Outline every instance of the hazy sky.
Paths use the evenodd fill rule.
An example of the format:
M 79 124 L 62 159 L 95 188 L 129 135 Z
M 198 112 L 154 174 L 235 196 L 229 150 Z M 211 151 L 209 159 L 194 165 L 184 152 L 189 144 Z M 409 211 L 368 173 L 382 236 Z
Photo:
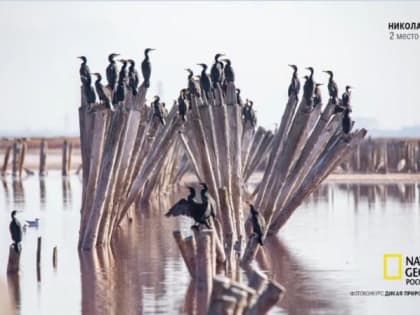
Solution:
M 253 99 L 258 112 L 259 122 L 268 128 L 279 121 L 285 105 L 291 71 L 287 64 L 294 63 L 300 66 L 300 76 L 306 74 L 304 66 L 315 66 L 315 80 L 326 83 L 328 77 L 320 70 L 333 69 L 342 94 L 343 86 L 350 84 L 356 87 L 353 94 L 354 117 L 377 121 L 376 128 L 393 129 L 420 123 L 418 111 L 420 107 L 420 41 L 389 40 L 388 21 L 420 22 L 420 2 L 391 2 L 262 2 L 217 2 L 213 3 L 195 2 L 122 2 L 61 2 L 0 2 L 0 79 L 2 99 L 0 121 L 0 135 L 7 131 L 41 133 L 48 130 L 51 134 L 78 134 L 78 118 L 77 109 L 80 104 L 79 63 L 78 55 L 87 55 L 90 70 L 104 72 L 109 52 L 118 52 L 141 63 L 144 48 L 152 47 L 157 49 L 151 56 L 153 66 L 150 99 L 159 89 L 169 105 L 186 84 L 186 67 L 191 67 L 198 75 L 198 62 L 211 63 L 215 52 L 225 52 L 232 61 L 236 74 L 237 86 L 241 88 L 244 96 Z M 324 100 L 328 92 L 324 89 Z

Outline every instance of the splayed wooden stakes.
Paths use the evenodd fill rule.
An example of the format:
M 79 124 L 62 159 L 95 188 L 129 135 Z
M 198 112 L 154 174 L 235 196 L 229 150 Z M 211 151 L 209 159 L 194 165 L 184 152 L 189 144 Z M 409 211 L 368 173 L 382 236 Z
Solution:
M 121 223 L 134 203 L 139 197 L 147 182 L 157 177 L 176 138 L 175 134 L 180 126 L 180 121 L 177 116 L 175 107 L 168 115 L 166 126 L 157 125 L 151 117 L 150 108 L 145 105 L 146 89 L 141 85 L 136 96 L 130 95 L 112 111 L 98 104 L 92 106 L 102 109 L 94 111 L 89 110 L 89 106 L 82 95 L 82 105 L 79 109 L 80 130 L 83 171 L 83 185 L 81 219 L 79 241 L 79 248 L 90 249 L 96 246 L 101 246 L 109 243 L 117 228 Z

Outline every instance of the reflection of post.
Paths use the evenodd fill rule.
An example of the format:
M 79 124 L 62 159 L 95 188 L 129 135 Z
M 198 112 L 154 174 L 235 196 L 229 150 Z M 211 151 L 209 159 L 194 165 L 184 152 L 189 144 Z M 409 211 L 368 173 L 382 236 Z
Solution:
M 0 174 L 1 176 L 5 176 L 6 174 L 8 164 L 10 153 L 12 147 L 10 146 L 8 146 L 5 153 L 3 165 L 1 170 L 1 174 Z
M 26 154 L 27 147 L 26 140 L 22 140 L 21 145 L 19 157 L 18 170 L 18 175 L 20 179 L 22 176 L 23 166 Z
M 67 139 L 63 141 L 62 158 L 62 174 L 63 176 L 67 176 L 70 174 L 71 160 L 72 149 L 72 145 Z
M 12 244 L 9 248 L 9 256 L 7 268 L 7 274 L 14 274 L 19 272 L 20 258 L 20 251 L 16 251 L 15 247 Z
M 24 204 L 25 202 L 25 198 L 23 184 L 21 180 L 19 179 L 15 179 L 12 184 L 13 194 L 13 200 L 15 204 Z
M 7 278 L 9 294 L 13 310 L 14 309 L 19 309 L 21 304 L 21 299 L 20 282 L 20 278 L 19 273 L 16 273 L 12 274 L 8 274 Z M 2 311 L 4 311 L 3 307 L 5 306 L 1 305 L 2 309 Z M 7 312 L 6 310 L 6 314 L 8 314 Z M 9 313 L 12 314 L 14 313 Z
M 45 176 L 47 173 L 47 164 L 46 166 L 47 156 L 48 144 L 46 140 L 44 139 L 42 139 L 40 145 L 40 155 L 39 174 L 41 176 Z
M 72 198 L 71 183 L 69 179 L 70 178 L 63 177 L 62 182 L 62 189 L 63 207 L 66 208 L 72 204 Z
M 40 200 L 41 208 L 45 208 L 46 202 L 46 187 L 44 178 L 40 178 L 39 180 L 40 196 Z

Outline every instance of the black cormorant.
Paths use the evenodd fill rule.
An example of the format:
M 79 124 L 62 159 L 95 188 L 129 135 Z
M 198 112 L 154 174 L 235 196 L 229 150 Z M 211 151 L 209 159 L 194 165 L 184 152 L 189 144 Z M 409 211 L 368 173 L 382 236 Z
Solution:
M 9 229 L 13 243 L 14 241 L 13 246 L 16 252 L 20 252 L 20 243 L 22 240 L 22 227 L 20 222 L 16 219 L 16 215 L 17 211 L 13 210 L 11 213 L 11 219 L 12 219 L 9 225 Z
M 236 94 L 237 104 L 241 106 L 243 106 L 243 101 L 240 94 L 241 92 L 241 90 L 237 88 L 236 90 Z
M 141 67 L 141 69 L 144 81 L 144 86 L 147 88 L 151 87 L 150 86 L 151 68 L 151 64 L 149 59 L 149 55 L 148 55 L 150 51 L 154 51 L 155 49 L 150 48 L 146 48 L 144 52 L 145 58 L 142 62 Z
M 201 95 L 200 91 L 200 87 L 196 80 L 194 79 L 193 75 L 193 71 L 190 69 L 184 69 L 189 73 L 188 78 L 188 90 L 190 94 L 190 95 L 194 95 L 198 97 L 202 96 Z
M 307 101 L 308 105 L 312 105 L 312 99 L 314 92 L 315 84 L 313 78 L 314 69 L 311 67 L 307 67 L 306 70 L 307 68 L 310 72 L 310 74 L 307 78 L 304 84 L 303 91 L 303 96 Z
M 158 118 L 158 119 L 163 126 L 165 126 L 166 123 L 164 119 L 164 113 L 162 107 L 160 103 L 160 98 L 159 96 L 155 96 L 153 102 L 152 101 L 153 112 L 153 116 Z
M 213 88 L 214 89 L 216 88 L 218 84 L 221 85 L 222 81 L 222 77 L 223 73 L 222 72 L 223 70 L 222 65 L 223 65 L 219 60 L 220 57 L 225 55 L 224 54 L 219 53 L 215 55 L 215 62 L 212 66 L 210 74 Z
M 342 106 L 346 107 L 350 107 L 351 105 L 351 91 L 352 87 L 350 86 L 346 86 L 345 89 L 345 91 L 342 96 Z
M 128 85 L 131 90 L 133 94 L 133 95 L 137 95 L 137 90 L 139 83 L 139 79 L 138 72 L 135 68 L 135 61 L 131 59 L 126 60 L 128 61 L 130 65 L 128 71 Z
M 226 62 L 226 64 L 224 68 L 224 79 L 226 83 L 233 82 L 235 81 L 235 77 L 233 69 L 231 65 L 231 61 L 229 59 L 225 59 L 222 61 Z
M 76 58 L 78 58 L 82 60 L 82 61 L 79 72 L 80 72 L 80 78 L 83 85 L 84 86 L 90 86 L 91 84 L 91 77 L 90 70 L 87 64 L 87 58 L 84 56 L 80 56 Z
M 320 86 L 324 85 L 321 83 L 317 83 L 315 84 L 314 97 L 314 108 L 322 103 L 322 98 Z
M 289 99 L 293 94 L 297 99 L 300 89 L 300 81 L 297 74 L 298 69 L 296 65 L 294 65 L 290 64 L 289 66 L 294 70 L 292 75 L 292 79 L 288 89 L 288 95 Z
M 264 217 L 260 214 L 258 210 L 257 211 L 251 203 L 250 205 L 251 219 L 253 227 L 253 233 L 257 236 L 259 244 L 263 246 L 264 237 L 266 225 Z
M 198 228 L 200 224 L 202 224 L 209 228 L 211 228 L 208 221 L 203 214 L 207 208 L 207 203 L 205 204 L 201 203 L 197 203 L 194 199 L 195 195 L 195 191 L 193 187 L 188 187 L 190 193 L 187 198 L 184 198 L 180 200 L 168 210 L 168 212 L 164 215 L 167 217 L 184 215 L 193 218 L 195 222 L 191 228 Z
M 344 111 L 344 115 L 342 121 L 342 128 L 345 135 L 348 135 L 350 132 L 352 128 L 353 124 L 350 116 L 350 112 L 349 108 L 346 108 Z
M 111 96 L 107 88 L 104 87 L 101 82 L 102 77 L 101 76 L 99 73 L 93 73 L 97 78 L 95 82 L 95 86 L 96 92 L 98 95 L 99 99 L 108 109 L 113 110 L 113 108 L 111 102 Z
M 185 101 L 185 95 L 186 89 L 182 89 L 178 98 L 178 110 L 179 114 L 184 122 L 185 120 L 186 122 L 187 106 L 187 105 Z
M 327 71 L 322 71 L 329 75 L 328 90 L 330 98 L 331 99 L 333 104 L 337 104 L 338 91 L 338 87 L 336 83 L 333 78 L 333 72 L 329 70 L 325 70 Z
M 255 127 L 256 123 L 256 117 L 255 112 L 253 109 L 253 102 L 248 100 L 247 100 L 242 112 L 242 115 L 244 120 L 244 124 L 246 124 L 248 122 L 250 123 L 252 127 Z
M 207 69 L 207 65 L 203 63 L 201 63 L 197 65 L 199 65 L 202 67 L 202 71 L 200 77 L 200 82 L 201 88 L 205 93 L 206 97 L 208 97 L 211 90 L 211 83 L 209 75 L 206 73 Z
M 109 63 L 110 63 L 106 69 L 106 76 L 108 83 L 108 85 L 111 89 L 113 91 L 117 82 L 118 76 L 118 71 L 116 63 L 114 59 L 116 57 L 120 55 L 116 53 L 111 53 L 108 57 Z
M 121 68 L 119 73 L 117 86 L 115 94 L 113 96 L 113 102 L 114 104 L 118 104 L 120 102 L 124 101 L 125 97 L 125 91 L 127 76 L 127 60 L 123 59 L 117 60 L 123 64 Z

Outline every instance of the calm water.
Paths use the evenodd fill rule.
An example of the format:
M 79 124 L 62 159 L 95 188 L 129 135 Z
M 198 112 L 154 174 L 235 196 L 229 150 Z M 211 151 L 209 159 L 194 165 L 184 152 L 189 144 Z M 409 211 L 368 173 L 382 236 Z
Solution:
M 118 236 L 120 240 L 112 251 L 78 254 L 77 248 L 81 185 L 77 176 L 63 181 L 60 175 L 52 173 L 42 182 L 35 175 L 19 183 L 6 180 L 0 189 L 0 280 L 0 296 L 8 285 L 13 304 L 18 314 L 179 314 L 188 313 L 188 291 L 190 280 L 186 269 L 172 238 L 172 230 L 179 228 L 188 230 L 191 222 L 187 220 L 177 221 L 150 214 L 163 212 L 169 207 L 167 202 L 157 201 L 153 210 L 138 217 L 125 233 Z M 407 255 L 420 255 L 420 211 L 419 188 L 416 184 L 369 185 L 347 184 L 325 184 L 302 205 L 276 239 L 268 240 L 263 257 L 259 257 L 260 266 L 268 271 L 270 275 L 286 287 L 287 291 L 281 304 L 269 314 L 419 314 L 420 297 L 350 297 L 351 290 L 373 290 L 416 289 L 416 287 L 406 287 L 399 281 L 384 281 L 382 265 L 383 254 L 395 252 Z M 20 276 L 7 279 L 5 275 L 9 243 L 8 224 L 11 209 L 23 210 L 19 215 L 21 220 L 38 217 L 42 220 L 38 229 L 28 228 L 24 236 Z M 41 282 L 37 281 L 35 261 L 37 236 L 42 236 L 42 253 Z M 52 265 L 52 248 L 58 245 L 58 265 L 55 271 Z

